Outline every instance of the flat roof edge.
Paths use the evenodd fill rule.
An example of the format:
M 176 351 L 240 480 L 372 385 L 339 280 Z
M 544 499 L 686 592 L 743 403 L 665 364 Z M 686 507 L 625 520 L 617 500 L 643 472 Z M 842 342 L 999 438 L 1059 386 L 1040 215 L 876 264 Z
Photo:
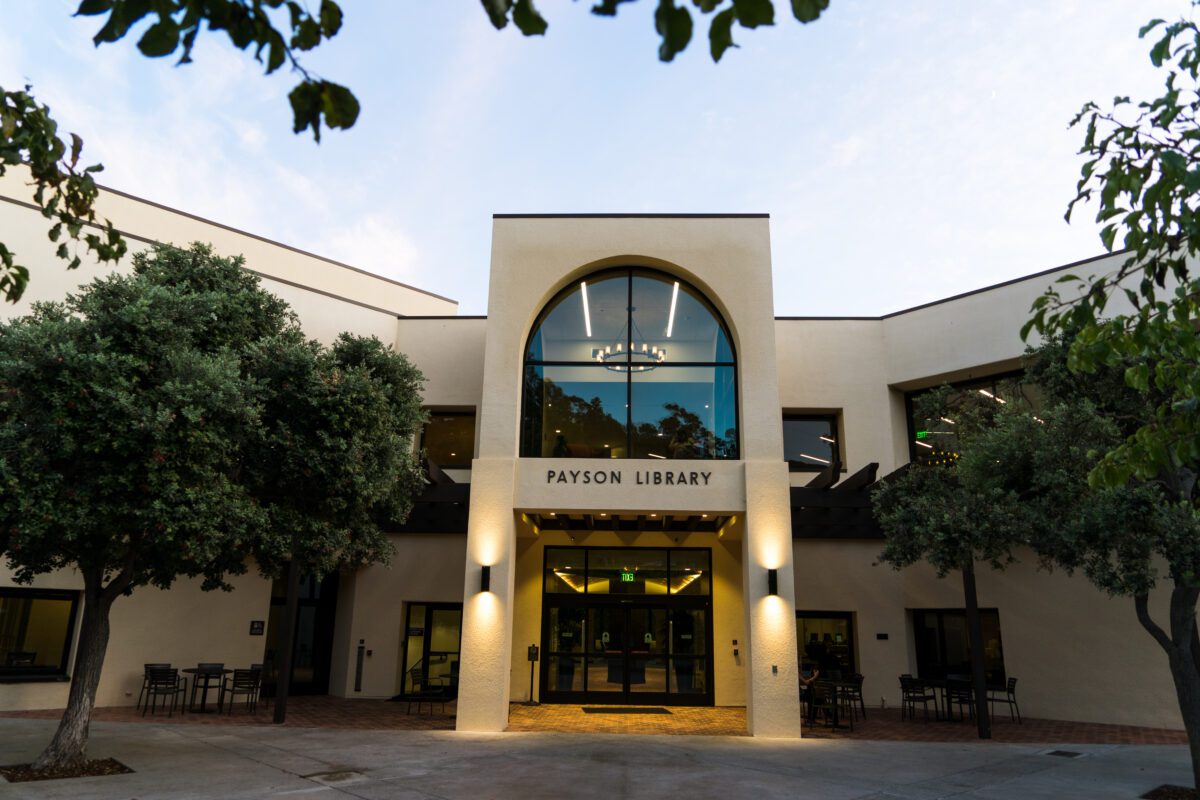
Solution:
M 412 285 L 384 276 L 290 245 L 188 212 L 97 183 L 98 188 L 106 192 L 234 233 L 336 266 L 368 276 L 397 286 L 457 305 L 458 301 Z
M 627 218 L 636 219 L 706 219 L 710 218 L 755 219 L 770 219 L 770 213 L 493 213 L 493 219 L 570 219 L 578 218 L 585 219 L 591 218 L 600 219 L 623 219 Z

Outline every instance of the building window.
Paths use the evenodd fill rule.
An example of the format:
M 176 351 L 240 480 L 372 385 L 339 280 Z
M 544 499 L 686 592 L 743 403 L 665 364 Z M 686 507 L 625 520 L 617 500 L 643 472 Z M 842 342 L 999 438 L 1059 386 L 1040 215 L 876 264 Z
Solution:
M 802 669 L 807 671 L 818 670 L 826 677 L 833 677 L 838 671 L 847 676 L 856 673 L 853 616 L 852 612 L 808 611 L 797 611 L 797 632 Z
M 623 268 L 596 273 L 567 287 L 550 302 L 539 317 L 526 346 L 520 453 L 525 457 L 681 459 L 737 459 L 739 452 L 736 364 L 730 336 L 720 316 L 698 291 L 672 276 L 651 270 Z
M 66 677 L 78 600 L 78 592 L 12 588 L 0 587 L 0 680 L 12 680 Z
M 429 418 L 422 431 L 421 446 L 427 459 L 442 468 L 453 468 L 470 469 L 474 456 L 475 434 L 475 412 L 457 412 L 429 411 Z
M 908 412 L 910 460 L 924 464 L 946 463 L 958 458 L 958 439 L 955 429 L 956 422 L 952 411 L 934 416 L 921 410 L 921 398 L 936 390 L 935 387 L 906 393 L 906 404 Z M 1011 402 L 1021 403 L 1035 413 L 1040 406 L 1040 394 L 1035 385 L 1022 382 L 1022 373 L 1007 373 L 995 376 L 952 384 L 946 403 L 949 409 L 981 407 L 985 409 L 998 407 Z
M 838 439 L 837 416 L 831 415 L 790 414 L 784 414 L 783 423 L 784 455 L 791 471 L 822 471 L 835 462 L 840 465 L 842 460 Z
M 965 609 L 918 609 L 912 611 L 913 630 L 917 662 L 918 678 L 944 679 L 950 676 L 970 676 L 971 670 L 969 636 Z M 984 648 L 986 678 L 988 685 L 1003 685 L 1006 680 L 999 616 L 997 609 L 980 609 Z

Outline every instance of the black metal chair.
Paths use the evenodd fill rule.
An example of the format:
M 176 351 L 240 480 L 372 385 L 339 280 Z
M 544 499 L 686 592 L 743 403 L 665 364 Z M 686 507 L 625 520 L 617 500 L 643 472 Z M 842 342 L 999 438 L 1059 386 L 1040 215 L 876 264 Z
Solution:
M 917 703 L 922 703 L 925 721 L 929 721 L 929 713 L 928 704 L 932 701 L 935 706 L 935 713 L 937 706 L 937 699 L 936 694 L 930 691 L 928 687 L 910 675 L 905 675 L 900 677 L 902 708 L 901 720 L 907 718 L 911 721 L 915 719 L 915 707 Z
M 843 691 L 849 703 L 852 713 L 862 713 L 863 720 L 866 718 L 865 702 L 862 689 L 864 680 L 864 676 L 859 673 L 854 673 L 850 679 L 851 685 L 844 688 Z
M 429 703 L 430 713 L 432 717 L 434 703 L 440 703 L 443 714 L 445 710 L 445 694 L 442 686 L 430 684 L 423 668 L 415 665 L 409 672 L 412 689 L 407 698 L 408 704 L 406 713 L 411 714 L 413 702 L 417 703 L 417 712 L 420 716 L 422 704 Z
M 824 717 L 825 723 L 831 725 L 837 700 L 837 696 L 834 688 L 831 684 L 817 680 L 806 687 L 808 694 L 808 716 L 810 724 L 814 724 L 818 716 Z
M 997 688 L 992 688 L 988 690 L 989 709 L 994 713 L 994 703 L 1004 703 L 1009 705 L 1010 711 L 1010 722 L 1013 718 L 1014 710 L 1015 712 L 1015 718 L 1019 725 L 1022 721 L 1015 693 L 1017 678 L 1008 678 L 1006 685 L 1003 689 Z M 1002 695 L 996 693 L 1003 693 Z
M 219 708 L 224 709 L 227 695 L 229 696 L 227 713 L 231 715 L 235 699 L 239 695 L 245 696 L 245 708 L 253 714 L 257 712 L 257 705 L 261 684 L 262 669 L 235 669 L 231 676 L 225 677 L 222 682 L 218 704 Z
M 144 667 L 143 682 L 140 690 L 138 699 L 134 709 L 140 709 L 143 704 L 143 699 L 148 687 L 151 669 L 171 669 L 171 663 L 145 663 Z
M 172 716 L 178 702 L 182 705 L 182 698 L 187 694 L 187 682 L 186 678 L 181 677 L 177 669 L 153 667 L 146 670 L 146 682 L 145 701 L 143 707 L 143 717 L 148 711 L 156 712 L 158 708 L 158 698 L 164 698 L 164 704 L 168 709 L 168 717 Z
M 966 718 L 974 719 L 975 703 L 974 690 L 971 682 L 966 680 L 948 678 L 946 685 L 946 714 L 948 719 L 954 720 L 953 707 L 957 706 L 959 710 L 958 720 Z

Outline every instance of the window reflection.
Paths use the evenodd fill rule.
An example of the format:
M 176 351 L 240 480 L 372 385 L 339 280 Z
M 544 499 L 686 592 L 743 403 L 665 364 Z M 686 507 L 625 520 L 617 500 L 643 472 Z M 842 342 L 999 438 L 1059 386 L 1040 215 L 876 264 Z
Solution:
M 552 300 L 539 318 L 526 349 L 521 446 L 521 456 L 568 458 L 738 459 L 738 428 L 734 356 L 727 331 L 718 315 L 695 289 L 669 275 L 643 270 L 621 269 L 598 273 L 569 287 Z
M 836 417 L 829 415 L 811 415 L 789 414 L 784 417 L 783 424 L 784 452 L 791 471 L 822 471 L 836 461 L 840 462 L 840 455 L 837 443 L 837 433 Z
M 956 429 L 955 412 L 971 409 L 997 409 L 1008 403 L 1018 403 L 1036 413 L 1041 406 L 1041 396 L 1036 385 L 1022 382 L 1020 374 L 992 377 L 958 383 L 945 389 L 933 388 L 908 393 L 906 397 L 910 411 L 910 456 L 913 461 L 924 464 L 946 464 L 958 458 L 959 444 Z M 929 409 L 928 395 L 938 391 L 946 391 L 943 408 L 936 411 Z

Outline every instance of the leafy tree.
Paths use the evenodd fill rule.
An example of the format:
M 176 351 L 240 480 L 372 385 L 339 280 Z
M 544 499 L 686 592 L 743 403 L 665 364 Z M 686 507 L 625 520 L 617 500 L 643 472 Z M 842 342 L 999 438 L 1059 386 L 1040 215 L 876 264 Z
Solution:
M 1141 28 L 1139 37 L 1155 36 L 1149 58 L 1165 75 L 1162 95 L 1136 104 L 1127 97 L 1116 97 L 1108 108 L 1089 101 L 1072 122 L 1086 129 L 1081 154 L 1086 158 L 1075 197 L 1067 211 L 1068 221 L 1082 205 L 1094 202 L 1105 248 L 1123 247 L 1127 255 L 1119 267 L 1107 275 L 1062 278 L 1069 291 L 1050 290 L 1036 301 L 1022 334 L 1075 332 L 1067 358 L 1073 373 L 1117 372 L 1128 386 L 1140 392 L 1149 409 L 1093 467 L 1088 477 L 1095 488 L 1153 487 L 1172 510 L 1173 530 L 1154 529 L 1124 544 L 1092 540 L 1089 558 L 1111 558 L 1111 565 L 1092 564 L 1098 584 L 1135 597 L 1141 622 L 1167 652 L 1192 750 L 1196 784 L 1200 787 L 1200 684 L 1196 676 L 1200 647 L 1196 626 L 1196 605 L 1200 592 L 1195 560 L 1200 499 L 1196 489 L 1200 461 L 1200 282 L 1194 270 L 1200 246 L 1200 26 L 1187 18 L 1171 23 L 1156 19 Z M 1145 553 L 1158 552 L 1166 559 L 1172 584 L 1170 620 L 1165 629 L 1150 618 L 1144 598 L 1157 577 Z M 1131 305 L 1129 313 L 1114 313 L 1108 304 L 1115 297 Z
M 178 65 L 191 64 L 194 45 L 202 30 L 225 33 L 234 48 L 250 51 L 268 75 L 287 65 L 300 79 L 289 95 L 295 134 L 310 130 L 318 143 L 322 126 L 346 130 L 355 124 L 361 107 L 351 89 L 314 74 L 303 65 L 300 56 L 339 34 L 344 16 L 335 0 L 321 0 L 315 14 L 298 0 L 82 0 L 75 15 L 106 17 L 93 39 L 96 45 L 121 41 L 134 28 L 147 23 L 135 46 L 146 57 L 159 58 L 179 54 Z M 33 99 L 29 85 L 22 91 L 7 91 L 0 85 L 0 176 L 7 167 L 24 166 L 29 169 L 36 203 L 46 218 L 56 220 L 48 233 L 71 270 L 80 264 L 80 256 L 62 237 L 85 246 L 100 262 L 116 262 L 128 248 L 120 233 L 106 220 L 100 224 L 93 208 L 98 193 L 92 175 L 103 169 L 98 165 L 79 168 L 83 139 L 72 133 L 69 148 L 58 135 L 49 108 Z M 692 0 L 700 13 L 713 16 L 709 33 L 711 57 L 718 62 L 728 48 L 737 46 L 732 39 L 733 24 L 749 29 L 774 24 L 774 0 Z M 654 22 L 662 40 L 658 57 L 669 62 L 689 44 L 694 29 L 690 10 L 672 0 L 659 0 Z M 549 25 L 530 0 L 481 0 L 484 10 L 497 30 L 512 22 L 526 36 L 544 34 Z M 0 241 L 0 298 L 16 303 L 24 292 L 30 273 Z M 829 0 L 791 0 L 792 13 L 801 23 L 814 22 L 829 5 Z M 634 0 L 598 0 L 591 12 L 603 16 L 615 16 L 620 5 Z
M 254 340 L 277 334 L 291 323 L 285 304 L 257 288 L 257 280 L 233 260 L 216 258 L 204 247 L 186 251 L 163 249 L 135 256 L 135 275 L 97 280 L 62 303 L 36 305 L 32 315 L 0 325 L 0 550 L 20 582 L 59 569 L 78 568 L 84 583 L 84 609 L 68 706 L 53 740 L 36 762 L 37 768 L 76 766 L 83 762 L 90 718 L 109 635 L 109 612 L 115 600 L 141 586 L 170 587 L 178 576 L 200 577 L 206 589 L 227 588 L 227 576 L 241 574 L 263 515 L 245 488 L 234 479 L 242 441 L 258 415 L 239 355 Z
M 238 259 L 219 258 L 203 245 L 185 251 L 165 246 L 136 256 L 134 276 L 99 279 L 63 304 L 38 304 L 33 314 L 0 327 L 0 549 L 21 582 L 56 569 L 77 567 L 85 580 L 84 614 L 67 711 L 52 743 L 36 762 L 37 768 L 75 766 L 84 760 L 88 724 L 108 640 L 108 612 L 116 598 L 146 584 L 166 589 L 180 576 L 201 577 L 203 589 L 228 588 L 227 577 L 245 572 L 252 557 L 266 577 L 288 568 L 289 580 L 297 583 L 300 571 L 323 574 L 340 567 L 388 560 L 391 550 L 378 521 L 404 519 L 421 479 L 408 443 L 420 420 L 420 373 L 377 340 L 342 335 L 331 349 L 304 339 L 284 302 L 265 292 Z

